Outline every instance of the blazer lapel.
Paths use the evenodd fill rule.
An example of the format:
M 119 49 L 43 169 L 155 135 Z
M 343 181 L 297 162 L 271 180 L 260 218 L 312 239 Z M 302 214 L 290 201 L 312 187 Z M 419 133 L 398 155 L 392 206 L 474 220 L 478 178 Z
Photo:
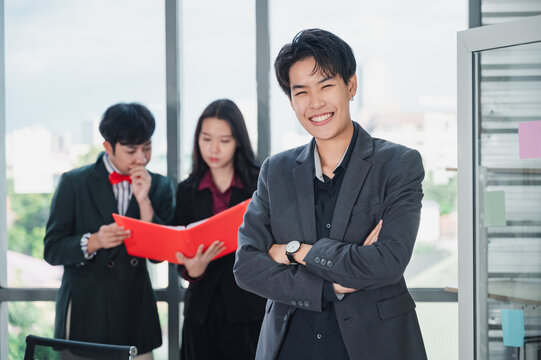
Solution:
M 89 190 L 92 196 L 92 200 L 102 217 L 105 224 L 112 222 L 112 213 L 118 213 L 117 206 L 112 188 L 107 176 L 107 171 L 103 163 L 102 156 L 99 156 L 94 168 L 88 179 Z
M 293 177 L 295 185 L 296 195 L 300 221 L 303 237 L 303 241 L 310 244 L 314 244 L 317 240 L 316 225 L 314 202 L 313 166 L 311 162 L 313 158 L 311 155 L 314 141 L 311 141 L 304 149 L 296 160 L 301 164 L 294 169 L 293 170 Z
M 371 163 L 363 159 L 373 154 L 373 142 L 372 137 L 359 126 L 359 133 L 354 150 L 349 161 L 340 190 L 333 215 L 332 223 L 333 225 L 330 232 L 330 238 L 340 240 L 344 237 L 352 209 L 365 181 L 367 175 L 371 167 Z

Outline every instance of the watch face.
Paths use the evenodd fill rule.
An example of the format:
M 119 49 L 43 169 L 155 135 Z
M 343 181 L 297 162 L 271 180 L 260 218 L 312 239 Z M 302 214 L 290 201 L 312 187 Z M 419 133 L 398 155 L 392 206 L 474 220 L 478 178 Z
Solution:
M 291 241 L 286 245 L 286 249 L 285 247 L 287 253 L 295 253 L 300 247 L 300 242 L 298 241 Z

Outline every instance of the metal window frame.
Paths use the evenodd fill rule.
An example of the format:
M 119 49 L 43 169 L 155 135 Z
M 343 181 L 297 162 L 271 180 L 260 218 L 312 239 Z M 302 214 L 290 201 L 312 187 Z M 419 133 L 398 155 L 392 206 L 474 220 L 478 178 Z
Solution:
M 457 33 L 457 54 L 458 76 L 457 96 L 458 106 L 458 165 L 460 170 L 458 174 L 458 228 L 459 248 L 458 259 L 459 277 L 458 281 L 459 291 L 458 295 L 459 307 L 459 359 L 473 359 L 482 358 L 482 350 L 478 346 L 478 339 L 482 335 L 476 321 L 477 315 L 483 312 L 480 308 L 483 304 L 481 286 L 476 279 L 479 275 L 479 257 L 481 253 L 476 241 L 477 212 L 475 208 L 478 196 L 475 191 L 476 177 L 476 166 L 478 159 L 478 148 L 476 138 L 478 124 L 476 115 L 478 91 L 478 54 L 483 51 L 541 41 L 541 15 L 516 21 L 480 27 Z

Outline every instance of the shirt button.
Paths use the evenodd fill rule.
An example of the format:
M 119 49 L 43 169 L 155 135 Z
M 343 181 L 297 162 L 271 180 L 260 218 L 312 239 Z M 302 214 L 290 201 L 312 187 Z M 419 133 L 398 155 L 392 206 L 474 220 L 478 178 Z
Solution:
M 322 339 L 322 334 L 318 333 L 317 332 L 316 337 L 318 340 Z
M 321 258 L 319 257 L 315 257 L 314 261 L 315 261 L 316 264 L 319 264 L 321 260 Z
M 333 262 L 330 260 L 328 260 L 327 263 L 327 267 L 332 267 L 333 266 Z
M 291 300 L 291 304 L 294 306 L 298 305 L 297 304 L 297 301 L 295 300 Z
M 330 229 L 331 228 L 331 224 L 329 223 L 327 223 L 326 226 L 327 229 Z
M 327 264 L 327 260 L 325 259 L 321 259 L 320 265 L 321 264 L 323 266 L 325 266 Z

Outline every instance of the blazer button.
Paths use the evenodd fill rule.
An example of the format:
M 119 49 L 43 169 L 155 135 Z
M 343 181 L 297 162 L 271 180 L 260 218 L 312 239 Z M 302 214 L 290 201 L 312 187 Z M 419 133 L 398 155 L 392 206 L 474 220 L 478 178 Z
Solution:
M 291 300 L 291 305 L 296 306 L 297 304 L 296 300 Z
M 113 268 L 115 264 L 116 263 L 112 260 L 111 260 L 107 263 L 107 267 L 109 268 Z
M 136 258 L 132 258 L 130 259 L 130 263 L 133 267 L 137 267 L 139 263 L 139 260 Z
M 332 261 L 330 260 L 327 261 L 327 266 L 330 267 L 332 267 L 334 265 Z
M 311 306 L 310 305 L 310 302 L 307 300 L 304 301 L 304 306 L 307 307 Z
M 321 260 L 321 258 L 319 257 L 315 257 L 314 261 L 315 261 L 316 264 L 319 264 Z
M 321 259 L 320 265 L 321 264 L 323 266 L 325 266 L 327 264 L 327 260 L 325 259 Z

